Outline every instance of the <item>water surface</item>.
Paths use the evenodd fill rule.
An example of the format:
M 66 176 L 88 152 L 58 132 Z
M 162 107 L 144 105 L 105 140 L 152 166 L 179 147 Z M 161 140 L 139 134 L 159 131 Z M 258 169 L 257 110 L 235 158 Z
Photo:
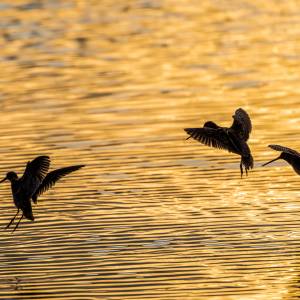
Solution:
M 241 1 L 223 0 L 153 1 L 44 1 L 5 1 L 0 6 L 0 54 L 1 156 L 0 175 L 12 169 L 21 174 L 27 161 L 38 155 L 51 155 L 52 169 L 75 164 L 87 164 L 85 168 L 71 175 L 42 197 L 34 208 L 35 222 L 24 221 L 14 235 L 3 229 L 15 212 L 7 183 L 0 186 L 2 212 L 0 219 L 0 299 L 76 299 L 81 300 L 112 299 L 296 299 L 300 297 L 300 255 L 299 178 L 284 162 L 277 162 L 265 168 L 259 166 L 278 154 L 265 146 L 276 143 L 300 150 L 298 125 L 300 121 L 299 90 L 300 11 L 297 1 Z M 249 141 L 255 160 L 255 168 L 247 178 L 240 179 L 238 156 L 204 146 L 192 140 L 187 140 L 183 128 L 202 125 L 207 119 L 228 127 L 233 113 L 238 106 L 246 109 L 253 119 L 253 132 Z

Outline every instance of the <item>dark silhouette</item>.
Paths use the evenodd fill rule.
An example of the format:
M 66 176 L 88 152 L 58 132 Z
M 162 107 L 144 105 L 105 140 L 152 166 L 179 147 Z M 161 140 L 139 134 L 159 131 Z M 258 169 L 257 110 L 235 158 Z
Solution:
M 15 216 L 11 220 L 9 224 L 5 227 L 8 228 L 12 224 L 21 209 L 22 215 L 18 222 L 13 231 L 15 231 L 18 227 L 20 222 L 24 216 L 28 219 L 33 221 L 34 217 L 32 211 L 31 202 L 31 198 L 34 203 L 37 203 L 37 198 L 42 194 L 49 189 L 61 178 L 66 175 L 83 167 L 85 165 L 80 165 L 67 167 L 59 169 L 53 171 L 48 173 L 48 171 L 50 164 L 50 158 L 47 156 L 38 156 L 32 161 L 27 163 L 26 168 L 22 177 L 18 178 L 18 175 L 14 172 L 8 172 L 6 176 L 0 183 L 4 182 L 5 180 L 9 180 L 11 182 L 11 186 L 14 203 L 18 210 Z
M 296 151 L 286 147 L 278 145 L 269 145 L 270 148 L 277 151 L 281 151 L 281 154 L 276 158 L 262 165 L 263 166 L 265 166 L 279 159 L 282 159 L 289 163 L 293 168 L 295 172 L 299 175 L 300 175 L 300 153 Z
M 252 126 L 250 118 L 248 114 L 242 108 L 238 108 L 233 116 L 233 123 L 230 128 L 225 127 L 221 127 L 211 121 L 206 122 L 203 128 L 188 128 L 184 129 L 190 136 L 186 139 L 192 138 L 208 146 L 227 150 L 230 152 L 237 154 L 241 156 L 240 168 L 241 178 L 243 174 L 243 165 L 247 176 L 247 174 L 249 169 L 252 169 L 254 163 L 249 146 L 246 144 L 252 129 Z

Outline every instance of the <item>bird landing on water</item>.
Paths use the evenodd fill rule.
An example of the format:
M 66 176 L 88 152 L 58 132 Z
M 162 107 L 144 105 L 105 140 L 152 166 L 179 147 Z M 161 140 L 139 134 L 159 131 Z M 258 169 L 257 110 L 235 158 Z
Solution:
M 241 178 L 243 174 L 243 166 L 247 175 L 249 170 L 253 168 L 254 162 L 250 149 L 247 143 L 249 137 L 252 130 L 252 126 L 250 118 L 246 111 L 241 108 L 238 108 L 233 116 L 233 122 L 230 128 L 217 126 L 219 125 L 211 121 L 206 122 L 202 128 L 186 128 L 184 129 L 189 135 L 188 139 L 192 137 L 194 139 L 205 145 L 216 148 L 228 150 L 230 152 L 237 154 L 241 156 L 240 168 Z
M 9 228 L 17 216 L 20 210 L 22 211 L 22 215 L 15 227 L 13 231 L 17 229 L 23 217 L 33 221 L 34 217 L 32 211 L 31 200 L 36 204 L 38 197 L 49 189 L 60 179 L 64 176 L 85 166 L 83 165 L 79 165 L 67 167 L 59 169 L 53 171 L 48 173 L 50 165 L 50 160 L 49 156 L 38 156 L 32 161 L 27 163 L 23 176 L 19 178 L 15 172 L 8 172 L 5 178 L 2 180 L 0 182 L 1 183 L 7 180 L 11 181 L 11 187 L 14 203 L 17 209 L 16 215 L 12 218 L 10 222 L 5 228 Z
M 277 160 L 282 159 L 289 163 L 293 168 L 295 172 L 299 175 L 300 175 L 300 153 L 294 150 L 287 147 L 282 146 L 272 144 L 274 145 L 269 145 L 270 148 L 277 151 L 281 151 L 281 154 L 276 158 L 262 165 L 263 166 L 265 166 Z

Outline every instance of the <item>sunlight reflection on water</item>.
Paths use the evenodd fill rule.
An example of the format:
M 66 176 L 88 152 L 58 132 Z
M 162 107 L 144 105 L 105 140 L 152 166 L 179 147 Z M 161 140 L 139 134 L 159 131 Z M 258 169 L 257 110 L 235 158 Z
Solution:
M 299 24 L 298 8 L 295 1 L 203 1 L 190 0 L 184 4 L 173 1 L 129 1 L 117 3 L 110 0 L 98 1 L 19 1 L 0 3 L 1 50 L 0 61 L 2 73 L 0 84 L 2 175 L 11 170 L 22 172 L 27 161 L 38 155 L 51 155 L 53 168 L 77 164 L 87 164 L 81 172 L 65 179 L 45 195 L 34 209 L 35 223 L 25 221 L 15 234 L 2 230 L 0 258 L 0 299 L 7 299 L 221 299 L 299 299 L 299 251 L 298 176 L 282 161 L 265 169 L 260 165 L 276 155 L 266 146 L 275 142 L 299 150 L 297 126 L 300 115 L 299 100 Z M 249 142 L 257 166 L 246 178 L 240 180 L 238 156 L 206 147 L 186 138 L 183 127 L 200 126 L 208 119 L 226 127 L 230 124 L 232 114 L 238 106 L 245 108 L 251 116 L 254 129 Z M 1 227 L 5 226 L 15 212 L 8 185 L 2 185 L 0 191 L 2 198 Z

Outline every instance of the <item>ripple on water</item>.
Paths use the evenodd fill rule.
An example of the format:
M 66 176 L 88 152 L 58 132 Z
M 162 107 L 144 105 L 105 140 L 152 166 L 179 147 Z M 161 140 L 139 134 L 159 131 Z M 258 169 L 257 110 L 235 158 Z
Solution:
M 40 154 L 50 155 L 53 169 L 79 163 L 87 166 L 61 181 L 34 206 L 35 222 L 24 221 L 14 235 L 3 229 L 0 237 L 0 299 L 192 299 L 296 299 L 299 295 L 299 223 L 298 176 L 282 161 L 262 169 L 261 164 L 275 156 L 266 146 L 275 142 L 299 150 L 297 125 L 299 118 L 297 52 L 299 41 L 299 26 L 289 26 L 299 23 L 294 1 L 272 2 L 196 1 L 183 4 L 169 0 L 163 3 L 155 1 L 129 1 L 126 5 L 106 0 L 101 2 L 19 1 L 15 4 L 0 4 L 3 46 L 0 51 L 1 77 L 1 174 L 14 169 L 21 175 L 27 161 Z M 228 127 L 236 107 L 244 107 L 253 119 L 253 131 L 249 143 L 257 165 L 246 178 L 240 179 L 239 156 L 203 146 L 193 140 L 186 141 L 185 126 L 200 126 L 208 119 Z M 0 191 L 2 198 L 2 212 L 0 219 L 3 228 L 15 212 L 8 185 L 2 184 Z

